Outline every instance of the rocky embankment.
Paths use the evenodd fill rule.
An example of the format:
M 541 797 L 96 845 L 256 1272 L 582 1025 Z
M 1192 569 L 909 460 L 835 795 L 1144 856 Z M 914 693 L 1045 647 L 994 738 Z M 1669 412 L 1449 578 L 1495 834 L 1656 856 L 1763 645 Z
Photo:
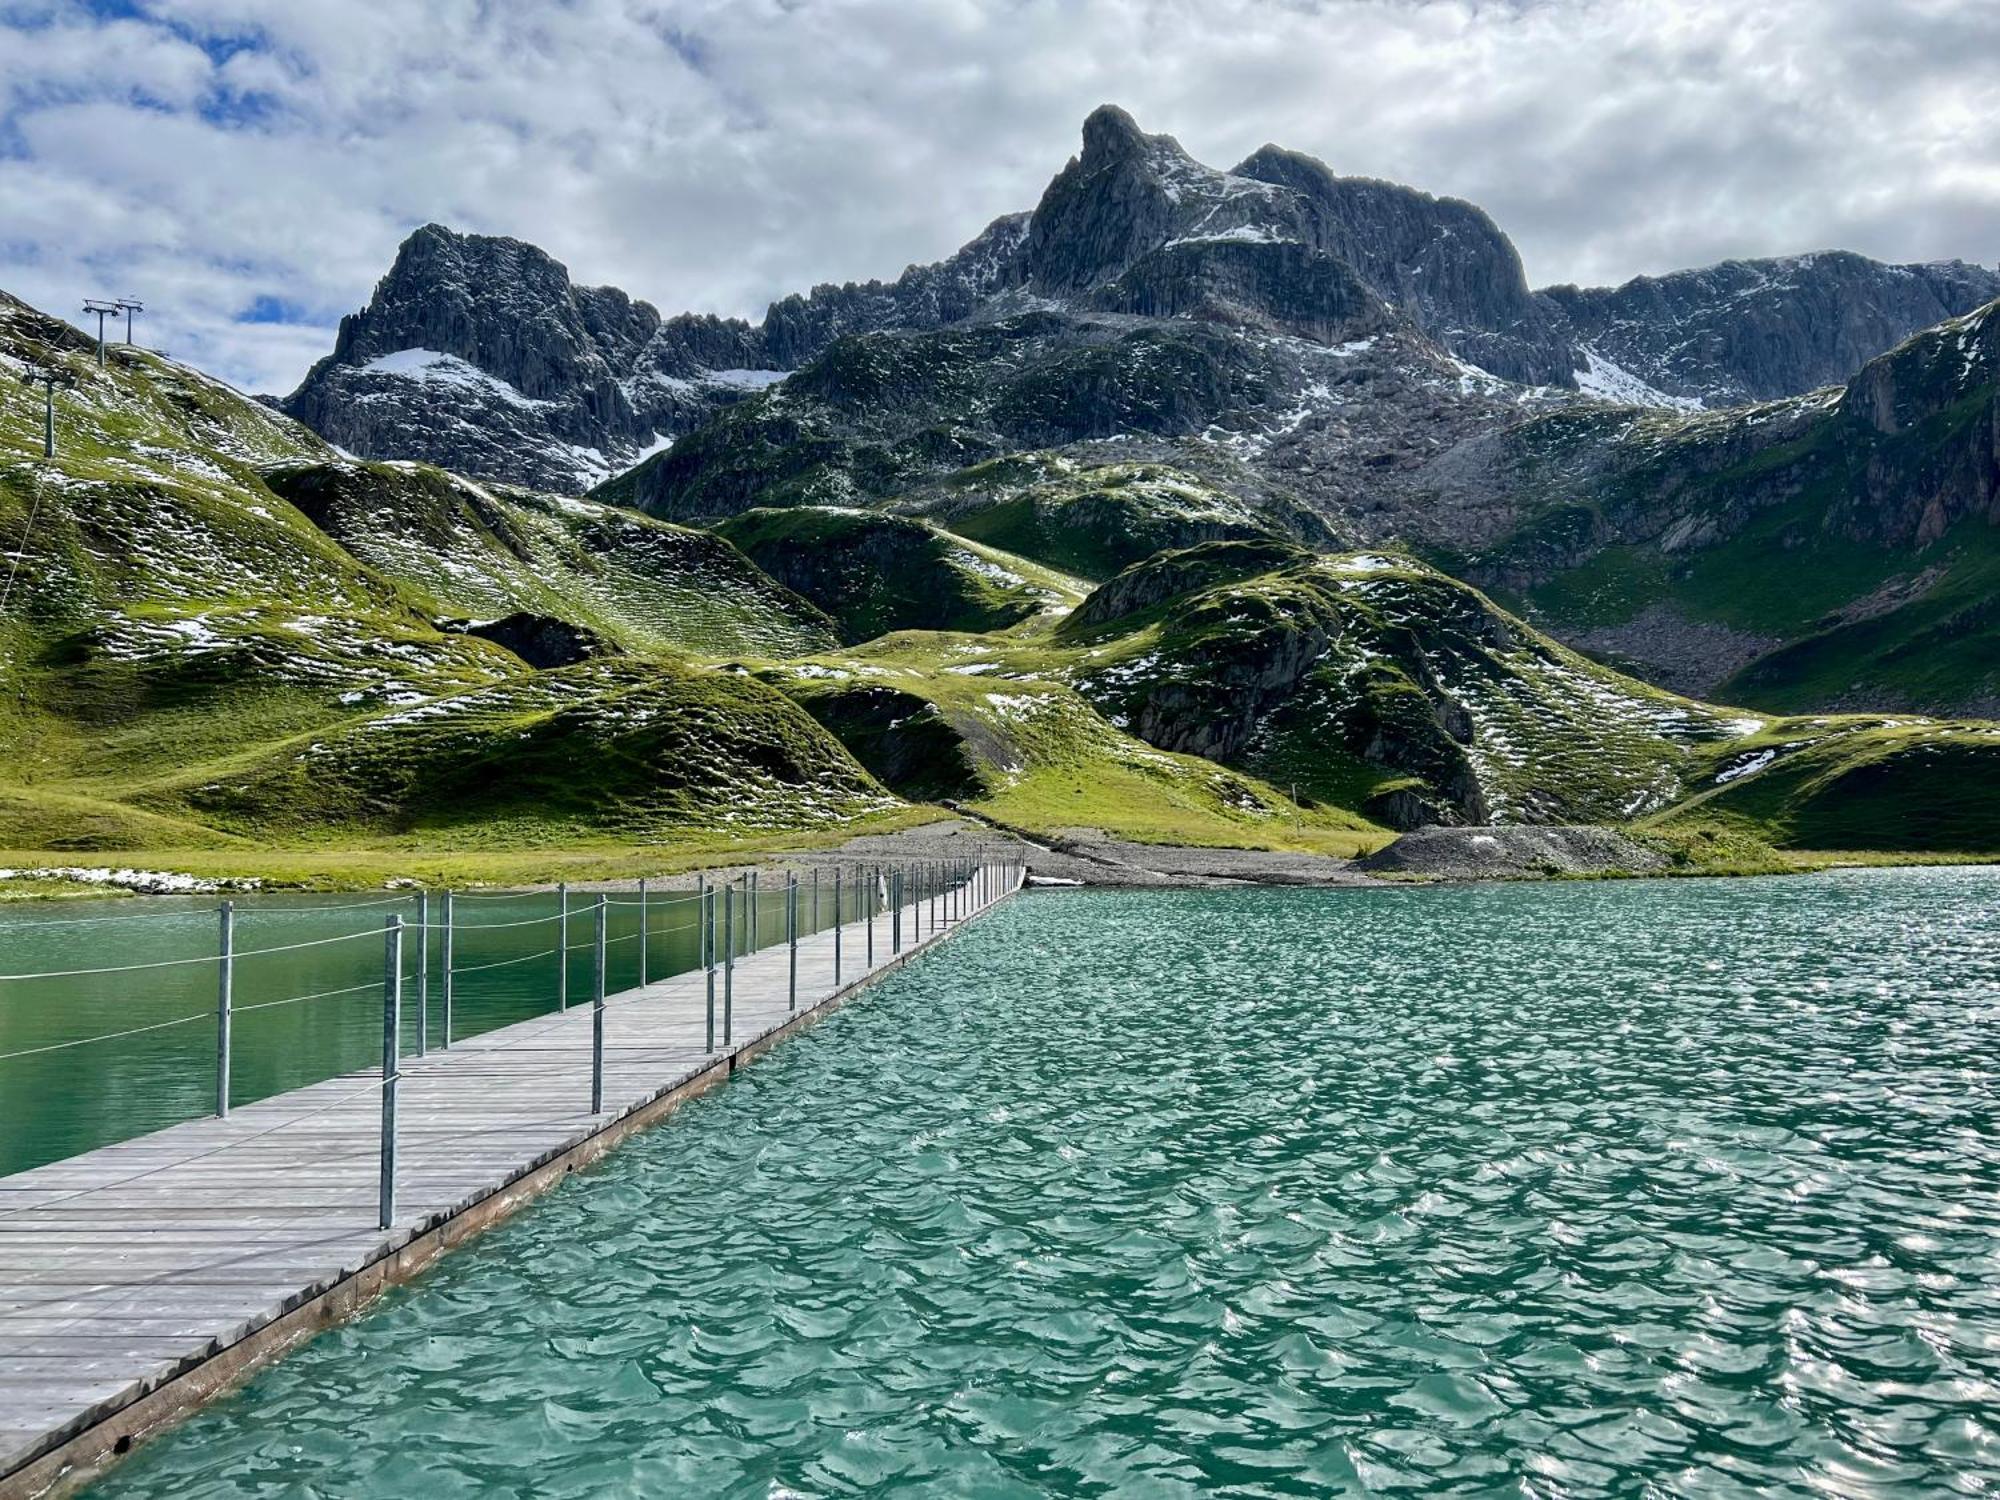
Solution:
M 884 835 L 863 836 L 837 848 L 785 857 L 782 864 L 801 866 L 1009 856 L 1025 860 L 1032 879 L 1097 887 L 1146 888 L 1261 885 L 1358 886 L 1405 880 L 1511 880 L 1582 876 L 1641 875 L 1663 872 L 1669 863 L 1663 855 L 1609 828 L 1591 826 L 1429 827 L 1405 834 L 1376 853 L 1357 860 L 1294 852 L 1137 844 L 1073 828 L 1056 837 L 1030 839 L 969 820 L 955 820 Z
M 1611 829 L 1593 826 L 1515 826 L 1511 827 L 1428 827 L 1404 834 L 1388 846 L 1356 862 L 1354 869 L 1380 877 L 1461 880 L 1484 879 L 1525 879 L 1591 875 L 1644 874 L 1664 870 L 1667 858 Z

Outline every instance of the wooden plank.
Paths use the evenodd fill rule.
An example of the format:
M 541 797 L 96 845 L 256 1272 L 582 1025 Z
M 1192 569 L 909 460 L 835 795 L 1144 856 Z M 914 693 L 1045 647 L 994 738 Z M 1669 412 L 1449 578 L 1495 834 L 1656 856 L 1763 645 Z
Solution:
M 236 1108 L 227 1120 L 198 1119 L 0 1180 L 0 1500 L 43 1481 L 50 1468 L 120 1410 L 163 1399 L 161 1385 L 197 1362 L 242 1349 L 306 1305 L 395 1258 L 402 1249 L 683 1086 L 689 1085 L 835 997 L 832 930 L 799 940 L 797 1011 L 788 1004 L 790 960 L 782 943 L 734 960 L 731 1041 L 721 1044 L 722 976 L 716 975 L 717 1048 L 707 1049 L 707 980 L 696 969 L 620 994 L 605 1005 L 605 1112 L 589 1113 L 593 1007 L 586 1002 L 405 1058 L 398 1086 L 398 1214 L 389 1230 L 377 1226 L 380 1079 L 364 1073 L 327 1080 Z M 876 917 L 875 965 L 866 966 L 864 922 L 844 927 L 841 982 L 850 988 L 947 935 L 957 924 L 940 921 L 935 933 L 915 902 L 906 907 L 903 955 L 889 953 L 889 917 Z

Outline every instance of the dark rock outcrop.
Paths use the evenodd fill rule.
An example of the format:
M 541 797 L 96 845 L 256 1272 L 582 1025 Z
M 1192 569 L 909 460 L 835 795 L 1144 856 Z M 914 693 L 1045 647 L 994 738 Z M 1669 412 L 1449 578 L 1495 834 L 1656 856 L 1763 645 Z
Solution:
M 1890 266 L 1842 253 L 1723 265 L 1601 289 L 1531 291 L 1514 246 L 1477 206 L 1359 177 L 1271 145 L 1219 172 L 1107 105 L 1084 121 L 1081 152 L 1052 179 L 1033 212 L 999 218 L 957 254 L 889 281 L 822 287 L 772 303 L 762 324 L 692 315 L 670 318 L 614 289 L 574 286 L 562 266 L 531 246 L 427 226 L 413 234 L 367 308 L 344 321 L 336 347 L 285 408 L 360 455 L 429 458 L 474 476 L 579 491 L 683 521 L 712 521 L 757 505 L 898 502 L 982 461 L 1028 450 L 1130 442 L 1133 456 L 1185 464 L 1193 448 L 1235 495 L 1270 494 L 1315 512 L 1326 533 L 1489 553 L 1530 519 L 1539 532 L 1481 575 L 1512 585 L 1625 540 L 1680 554 L 1731 532 L 1734 520 L 1713 513 L 1717 488 L 1813 424 L 1804 404 L 1638 454 L 1630 416 L 1602 400 L 1671 407 L 1798 394 L 1851 373 L 1908 334 L 2000 294 L 2000 274 L 1972 265 Z M 1888 455 L 1853 492 L 1870 498 L 1942 485 L 1940 502 L 1900 531 L 1927 538 L 1976 505 L 1979 450 L 1955 440 L 1950 458 Z M 1525 428 L 1562 451 L 1552 484 L 1510 438 Z M 1572 403 L 1573 422 L 1535 421 L 1576 384 L 1600 401 Z M 1745 514 L 1777 492 L 1769 475 L 1750 474 L 1738 507 Z
M 490 621 L 447 621 L 440 627 L 448 632 L 478 637 L 498 644 L 535 668 L 546 669 L 573 665 L 592 658 L 621 655 L 619 648 L 593 629 L 561 618 L 521 611 Z
M 575 494 L 635 462 L 648 447 L 679 436 L 747 393 L 769 384 L 843 334 L 887 327 L 933 327 L 964 317 L 996 284 L 1025 228 L 1025 215 L 1000 220 L 958 254 L 934 266 L 913 267 L 897 282 L 827 286 L 774 303 L 763 325 L 690 313 L 668 318 L 616 288 L 575 286 L 563 265 L 533 246 L 510 238 L 459 234 L 433 223 L 411 234 L 366 308 L 342 320 L 334 351 L 313 368 L 281 408 L 360 457 L 428 460 L 479 477 Z
M 936 705 L 911 693 L 876 683 L 796 694 L 801 706 L 844 745 L 871 774 L 901 797 L 918 802 L 943 802 L 982 795 L 978 755 Z M 773 679 L 782 689 L 790 684 L 784 679 Z
M 1308 244 L 1345 264 L 1382 299 L 1407 314 L 1417 326 L 1455 354 L 1503 378 L 1531 384 L 1567 385 L 1575 361 L 1561 327 L 1530 291 L 1518 251 L 1484 211 L 1471 204 L 1372 179 L 1337 177 L 1325 164 L 1304 155 L 1267 144 L 1234 169 L 1236 175 L 1288 188 L 1301 202 L 1301 233 Z
M 1717 407 L 1787 396 L 1846 381 L 1864 364 L 1913 333 L 2000 298 L 2000 272 L 1959 261 L 1892 266 L 1844 251 L 1774 259 L 1724 262 L 1708 268 L 1635 279 L 1615 288 L 1552 287 L 1539 294 L 1573 343 L 1663 393 Z

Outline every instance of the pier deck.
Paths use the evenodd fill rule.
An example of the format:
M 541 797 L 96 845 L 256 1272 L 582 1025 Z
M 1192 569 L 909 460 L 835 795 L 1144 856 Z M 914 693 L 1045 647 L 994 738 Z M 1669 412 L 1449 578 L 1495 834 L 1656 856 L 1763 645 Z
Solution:
M 700 969 L 619 993 L 607 1002 L 603 1111 L 590 1113 L 593 1007 L 588 1003 L 458 1041 L 448 1050 L 403 1059 L 398 1094 L 396 1213 L 390 1229 L 378 1228 L 381 1093 L 378 1073 L 350 1074 L 0 1179 L 0 1500 L 63 1488 L 296 1340 L 333 1321 L 690 1096 L 711 1087 L 785 1031 L 978 915 L 973 886 L 959 922 L 906 905 L 903 953 L 892 956 L 888 913 L 875 917 L 874 967 L 866 966 L 864 922 L 844 926 L 840 986 L 835 985 L 832 929 L 798 941 L 797 1011 L 789 1007 L 789 956 L 783 943 L 735 960 L 731 1044 L 707 1047 L 707 988 Z

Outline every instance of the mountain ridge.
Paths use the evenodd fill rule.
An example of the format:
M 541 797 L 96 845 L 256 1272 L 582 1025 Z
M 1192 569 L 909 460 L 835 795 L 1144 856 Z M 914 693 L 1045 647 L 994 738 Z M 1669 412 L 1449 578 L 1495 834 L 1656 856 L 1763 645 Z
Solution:
M 1840 377 L 1911 331 L 2000 296 L 2000 274 L 1963 263 L 1894 267 L 1842 252 L 1716 266 L 1602 288 L 1531 288 L 1514 245 L 1477 205 L 1378 180 L 1340 176 L 1315 159 L 1268 144 L 1225 173 L 1199 164 L 1168 135 L 1147 135 L 1126 112 L 1107 104 L 1085 119 L 1082 152 L 1056 173 L 1034 210 L 1002 216 L 945 260 L 909 267 L 894 281 L 822 285 L 772 302 L 761 324 L 691 313 L 669 316 L 617 289 L 575 287 L 557 261 L 520 241 L 424 226 L 411 234 L 367 307 L 343 320 L 335 348 L 280 406 L 360 456 L 437 461 L 477 477 L 577 492 L 599 483 L 847 336 L 898 330 L 923 331 L 1055 305 L 1069 311 L 1205 319 L 1336 343 L 1402 323 L 1470 365 L 1510 382 L 1671 405 L 1706 405 L 1801 392 Z M 463 361 L 400 369 L 372 363 L 404 349 Z

